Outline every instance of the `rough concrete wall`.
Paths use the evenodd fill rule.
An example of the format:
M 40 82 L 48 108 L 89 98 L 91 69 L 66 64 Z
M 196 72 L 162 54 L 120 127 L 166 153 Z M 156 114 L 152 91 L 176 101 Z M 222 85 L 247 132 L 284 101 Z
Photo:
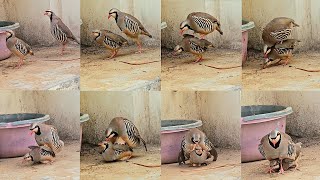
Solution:
M 125 117 L 132 121 L 135 124 L 144 140 L 150 144 L 160 144 L 160 92 L 144 92 L 132 91 L 130 92 L 81 92 L 81 112 L 90 115 L 90 120 L 83 124 L 83 142 L 96 144 L 105 138 L 105 131 L 113 117 Z
M 300 26 L 299 28 L 295 28 L 292 35 L 293 38 L 296 38 L 302 41 L 297 47 L 297 50 L 303 50 L 316 49 L 316 50 L 320 48 L 320 23 L 318 18 L 320 10 L 320 1 L 316 0 L 281 0 L 283 1 L 275 0 L 243 0 L 243 18 L 254 22 L 256 27 L 249 32 L 249 48 L 262 49 L 262 44 L 263 42 L 261 37 L 262 31 L 266 24 L 276 17 L 288 17 L 294 19 Z
M 36 105 L 36 111 L 45 114 L 49 114 L 51 119 L 48 123 L 54 125 L 58 129 L 59 135 L 64 139 L 80 139 L 80 101 L 79 99 L 80 95 L 80 91 L 34 91 L 34 102 Z
M 208 35 L 206 39 L 213 43 L 217 47 L 226 48 L 241 49 L 241 0 L 189 0 L 187 4 L 184 0 L 162 0 L 161 9 L 161 21 L 166 22 L 168 27 L 162 30 L 161 37 L 162 35 L 161 46 L 172 49 L 176 45 L 181 41 L 182 37 L 179 33 L 179 26 L 181 22 L 185 20 L 188 14 L 192 12 L 205 12 L 210 14 L 220 20 L 222 30 L 224 33 L 222 36 L 216 31 Z
M 68 139 L 79 139 L 80 127 L 79 116 L 80 112 L 79 97 L 79 92 L 75 91 L 11 91 L 0 91 L 0 114 L 21 113 L 36 113 L 49 114 L 51 118 L 48 122 L 48 124 L 51 124 L 58 128 L 59 135 L 63 140 Z
M 6 0 L 0 0 L 0 20 L 4 20 L 8 18 L 7 17 L 5 9 L 4 4 Z
M 216 147 L 231 148 L 240 149 L 240 95 L 238 91 L 218 92 L 196 92 L 188 91 L 176 92 L 162 91 L 161 112 L 161 119 L 193 119 L 202 120 L 203 124 L 201 128 L 206 134 Z
M 7 20 L 16 22 L 20 23 L 20 27 L 16 31 L 18 37 L 26 41 L 28 44 L 33 45 L 49 46 L 57 43 L 53 38 L 50 32 L 50 21 L 48 16 L 44 16 L 44 10 L 50 9 L 54 11 L 63 21 L 71 30 L 75 36 L 80 37 L 80 4 L 79 0 L 40 0 L 5 0 L 3 5 L 7 15 Z
M 287 124 L 286 128 L 289 133 L 297 136 L 306 137 L 320 136 L 320 110 L 320 91 L 269 91 L 265 92 L 249 91 L 244 91 L 242 97 L 242 104 L 247 105 L 278 105 L 289 106 L 293 108 L 293 114 L 289 115 L 287 119 Z
M 107 29 L 113 32 L 122 36 L 131 41 L 125 34 L 121 32 L 113 18 L 108 20 L 108 13 L 110 9 L 115 8 L 132 15 L 138 19 L 153 37 L 154 38 L 150 38 L 146 36 L 141 36 L 142 43 L 149 45 L 160 45 L 160 6 L 161 0 L 107 0 L 109 1 L 101 0 L 97 0 L 93 3 L 88 0 L 81 0 L 81 18 L 83 23 L 81 29 L 81 33 L 82 43 L 88 45 L 94 44 L 91 35 L 92 30 L 99 29 Z

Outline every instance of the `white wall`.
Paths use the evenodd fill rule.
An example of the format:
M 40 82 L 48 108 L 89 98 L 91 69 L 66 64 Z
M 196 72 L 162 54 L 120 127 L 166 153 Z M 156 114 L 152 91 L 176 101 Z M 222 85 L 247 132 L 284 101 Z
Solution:
M 185 20 L 188 14 L 192 12 L 205 12 L 211 14 L 219 20 L 221 24 L 221 28 L 224 33 L 222 36 L 216 31 L 208 35 L 206 39 L 213 43 L 216 47 L 227 48 L 241 49 L 241 0 L 187 0 L 189 1 L 181 0 L 162 0 L 161 8 L 161 15 L 162 13 L 161 21 L 167 23 L 168 27 L 162 30 L 162 42 L 161 46 L 168 48 L 172 48 L 176 45 L 181 41 L 182 37 L 179 33 L 180 29 L 179 28 L 180 23 Z
M 16 32 L 17 37 L 21 38 L 31 45 L 36 45 L 49 46 L 57 43 L 53 38 L 50 32 L 50 21 L 48 16 L 44 16 L 44 11 L 48 9 L 53 10 L 72 31 L 76 37 L 80 37 L 80 0 L 15 0 L 4 0 L 0 5 L 0 16 L 1 20 L 12 21 L 20 23 L 20 28 L 17 29 Z M 1 15 L 1 9 L 4 9 L 7 16 Z
M 296 38 L 302 41 L 297 47 L 297 49 L 302 50 L 316 49 L 316 50 L 320 48 L 320 23 L 319 19 L 320 5 L 320 1 L 316 0 L 267 0 L 269 1 L 261 0 L 243 0 L 243 18 L 254 22 L 257 27 L 249 32 L 249 48 L 262 49 L 262 44 L 263 42 L 261 37 L 262 31 L 266 24 L 276 17 L 288 17 L 294 19 L 300 26 L 299 28 L 295 28 L 293 32 L 293 38 Z

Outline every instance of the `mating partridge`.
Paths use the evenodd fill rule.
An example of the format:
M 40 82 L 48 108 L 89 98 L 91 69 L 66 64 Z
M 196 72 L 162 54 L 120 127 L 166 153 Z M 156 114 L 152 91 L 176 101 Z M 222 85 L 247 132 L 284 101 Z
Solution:
M 183 34 L 184 37 L 180 44 L 178 45 L 174 48 L 175 54 L 177 54 L 183 51 L 189 52 L 196 56 L 197 56 L 197 58 L 195 62 L 196 63 L 204 59 L 202 54 L 210 47 L 214 47 L 212 43 L 204 39 L 200 39 L 192 35 L 188 34 Z
M 50 19 L 51 29 L 51 33 L 54 38 L 59 42 L 62 44 L 61 54 L 62 56 L 65 49 L 65 45 L 70 41 L 68 40 L 72 40 L 80 44 L 80 41 L 75 37 L 71 31 L 62 21 L 55 13 L 50 10 L 46 10 L 48 11 L 45 11 L 44 15 L 47 15 Z
M 106 30 L 96 30 L 92 31 L 94 38 L 94 40 L 100 45 L 102 45 L 108 49 L 112 51 L 112 55 L 108 58 L 114 58 L 117 54 L 119 50 L 123 45 L 128 44 L 128 42 L 126 39 L 119 35 L 115 34 L 110 31 Z
M 295 23 L 296 22 L 292 19 L 284 17 L 278 17 L 269 22 L 263 30 L 262 37 L 264 44 L 263 51 L 264 49 L 264 54 L 266 54 L 267 50 L 276 44 L 279 43 L 281 44 L 283 41 L 288 39 L 291 34 L 293 27 L 299 27 L 299 25 Z
M 35 133 L 35 139 L 38 145 L 41 146 L 46 146 L 50 147 L 53 151 L 53 152 L 57 154 L 58 153 L 62 150 L 64 146 L 64 142 L 63 141 L 59 139 L 58 132 L 56 128 L 50 125 L 33 123 L 30 128 L 31 132 L 31 134 Z
M 125 118 L 121 117 L 117 117 L 113 119 L 112 119 L 105 133 L 106 135 L 106 141 L 111 141 L 112 143 L 119 144 L 126 144 L 130 147 L 132 148 L 136 147 L 139 145 L 141 140 L 144 145 L 146 152 L 147 150 L 146 144 L 145 142 L 141 137 L 138 130 L 134 124 L 129 120 Z
M 28 54 L 33 55 L 34 55 L 33 51 L 32 51 L 30 46 L 22 40 L 16 37 L 15 38 L 15 33 L 11 30 L 7 30 L 6 33 L 6 45 L 9 50 L 14 54 L 20 58 L 20 59 L 17 66 L 18 66 L 18 68 L 22 65 L 25 58 Z
M 213 161 L 216 161 L 218 156 L 218 155 L 213 145 L 207 137 L 203 132 L 196 128 L 192 128 L 194 129 L 190 129 L 183 139 L 181 143 L 181 150 L 179 154 L 178 160 L 179 164 L 185 163 L 186 160 L 190 159 L 190 153 L 195 150 L 198 145 L 202 150 L 211 154 L 210 156 L 211 158 L 211 155 L 214 156 Z
M 180 34 L 182 34 L 187 30 L 191 30 L 195 32 L 193 33 L 197 33 L 200 34 L 200 38 L 203 39 L 207 34 L 211 33 L 216 30 L 222 35 L 223 35 L 223 32 L 221 30 L 220 23 L 216 18 L 209 14 L 202 12 L 193 12 L 188 15 L 186 20 L 180 23 Z
M 279 160 L 280 168 L 280 173 L 284 173 L 283 162 L 284 161 L 295 161 L 297 158 L 297 147 L 288 134 L 280 132 L 277 130 L 273 130 L 262 138 L 260 143 L 258 149 L 263 156 L 268 160 L 270 161 L 269 173 L 273 173 L 274 160 Z M 287 159 L 289 160 L 284 160 Z
M 49 162 L 49 163 L 53 162 L 55 157 L 55 153 L 48 147 L 44 146 L 31 146 L 27 147 L 31 149 L 32 150 L 23 157 L 24 161 L 32 161 L 34 163 L 45 163 Z
M 208 151 L 204 150 L 198 145 L 197 145 L 194 150 L 190 153 L 190 166 L 198 166 L 207 165 L 205 161 L 209 158 L 211 157 L 211 155 Z
M 109 11 L 108 20 L 111 16 L 112 17 L 115 19 L 117 25 L 124 34 L 131 38 L 137 43 L 138 47 L 139 48 L 138 53 L 141 53 L 142 52 L 142 48 L 141 43 L 139 37 L 140 34 L 145 35 L 151 38 L 152 38 L 152 36 L 144 27 L 138 19 L 137 19 L 133 16 L 129 14 L 122 12 L 119 10 L 115 8 L 113 8 Z
M 128 145 L 113 144 L 112 142 L 102 141 L 104 142 L 102 142 L 98 144 L 102 149 L 100 152 L 100 154 L 102 154 L 104 160 L 108 162 L 110 162 L 120 160 L 127 160 L 131 158 L 133 151 Z
M 293 53 L 294 48 L 298 42 L 300 42 L 299 40 L 293 39 L 286 39 L 288 40 L 284 40 L 281 44 L 277 44 L 268 49 L 265 55 L 265 61 L 263 67 L 264 68 L 268 67 L 271 64 L 276 60 L 279 60 L 275 63 L 279 63 L 283 60 L 285 60 L 284 66 L 285 65 L 287 65 L 292 56 L 292 51 Z

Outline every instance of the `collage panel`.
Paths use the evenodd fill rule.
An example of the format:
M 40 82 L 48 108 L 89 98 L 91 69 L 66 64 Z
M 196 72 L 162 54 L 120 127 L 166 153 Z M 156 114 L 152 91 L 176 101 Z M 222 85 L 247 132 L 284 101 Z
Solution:
M 163 90 L 186 90 L 195 91 L 224 90 L 232 90 L 241 88 L 241 17 L 241 0 L 203 0 L 199 1 L 191 0 L 186 1 L 182 0 L 162 0 L 161 9 L 161 18 L 162 24 L 161 29 L 161 59 L 162 63 L 161 70 L 161 85 Z
M 244 89 L 257 90 L 307 90 L 320 89 L 320 60 L 319 45 L 320 39 L 318 34 L 320 29 L 319 20 L 320 2 L 311 0 L 300 1 L 296 0 L 293 1 L 289 0 L 280 1 L 274 0 L 267 1 L 261 0 L 243 0 L 242 13 L 245 20 L 243 25 L 244 37 L 248 47 L 247 58 L 244 59 L 243 66 L 242 84 Z
M 161 91 L 161 144 L 161 177 L 165 179 L 173 179 L 178 176 L 181 179 L 241 179 L 240 146 L 240 91 Z
M 241 140 L 242 179 L 263 179 L 267 178 L 278 179 L 318 179 L 320 170 L 320 159 L 318 155 L 320 147 L 320 120 L 319 122 L 320 114 L 319 110 L 320 106 L 320 91 L 244 91 L 242 94 L 242 114 L 241 131 L 242 135 Z M 266 158 L 270 160 L 262 160 Z M 281 170 L 281 166 L 284 171 Z
M 80 112 L 79 92 L 75 91 L 39 91 L 1 90 L 0 95 L 0 179 L 80 179 L 80 148 L 79 143 L 80 133 L 79 110 Z
M 83 118 L 82 127 L 82 133 L 81 152 L 80 156 L 81 162 L 81 179 L 160 179 L 161 170 L 160 163 L 160 92 L 156 91 L 147 92 L 137 91 L 124 92 L 104 91 L 86 91 L 81 93 L 81 112 L 88 118 Z
M 82 41 L 81 60 L 81 90 L 87 91 L 98 90 L 118 91 L 127 90 L 160 90 L 160 70 L 161 66 L 160 57 L 160 0 L 137 0 L 133 1 L 127 0 L 123 1 L 113 0 L 97 0 L 93 3 L 89 0 L 81 0 L 81 17 L 82 21 L 81 34 Z
M 79 0 L 61 1 L 43 0 L 45 1 L 33 0 L 26 1 L 20 0 L 0 0 L 0 89 L 14 89 L 41 90 L 59 90 L 63 89 L 74 90 L 79 89 L 80 71 L 80 13 L 80 4 Z

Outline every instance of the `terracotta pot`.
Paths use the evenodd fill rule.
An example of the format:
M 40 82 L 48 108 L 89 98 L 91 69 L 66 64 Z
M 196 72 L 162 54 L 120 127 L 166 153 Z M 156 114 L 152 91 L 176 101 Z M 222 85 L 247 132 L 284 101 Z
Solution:
M 34 135 L 30 135 L 30 131 L 29 129 L 31 124 L 36 122 L 41 123 L 39 122 L 44 122 L 50 119 L 49 115 L 39 114 L 23 113 L 25 114 L 10 114 L 0 115 L 0 158 L 16 157 L 24 155 L 31 150 L 27 147 L 37 145 L 35 140 Z
M 181 147 L 181 142 L 185 134 L 192 128 L 196 128 L 202 126 L 202 121 L 200 120 L 162 120 L 161 123 L 161 163 L 164 164 L 170 163 L 174 163 L 178 162 L 178 157 Z
M 242 114 L 241 125 L 241 162 L 247 162 L 265 159 L 260 153 L 258 149 L 258 146 L 262 137 L 269 133 L 273 130 L 277 129 L 281 132 L 285 132 L 286 122 L 286 117 L 293 112 L 291 107 L 278 106 L 268 105 L 262 105 L 258 106 L 243 106 L 241 114 Z
M 19 27 L 19 23 L 10 22 L 6 21 L 0 21 L 0 60 L 3 60 L 9 58 L 12 53 L 11 52 L 7 47 L 6 44 L 6 38 L 5 31 L 8 30 L 13 30 Z

